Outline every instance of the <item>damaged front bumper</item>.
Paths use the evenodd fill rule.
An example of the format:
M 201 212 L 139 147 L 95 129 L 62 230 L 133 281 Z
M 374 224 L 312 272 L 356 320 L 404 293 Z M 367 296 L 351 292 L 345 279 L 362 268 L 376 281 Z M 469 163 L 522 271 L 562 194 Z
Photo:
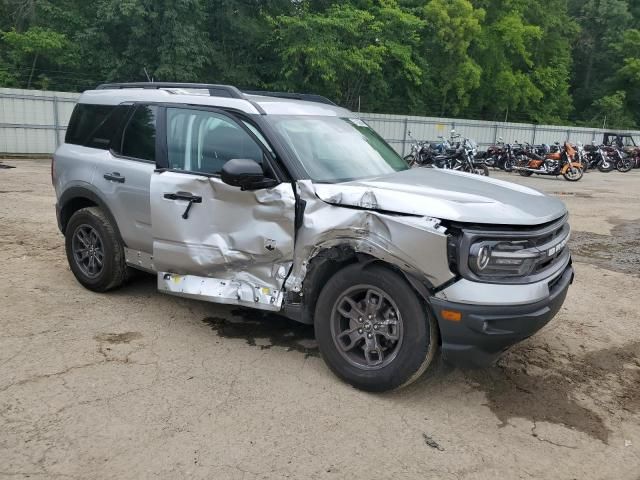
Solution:
M 569 286 L 573 282 L 574 271 L 570 262 L 560 275 L 548 282 L 548 295 L 544 298 L 531 303 L 511 305 L 485 305 L 460 303 L 434 297 L 430 299 L 431 306 L 439 324 L 442 342 L 442 355 L 446 361 L 461 367 L 483 367 L 491 365 L 506 349 L 534 334 L 548 323 L 559 311 L 565 299 Z M 459 312 L 460 316 L 452 316 L 445 312 Z M 522 284 L 521 288 L 531 287 Z

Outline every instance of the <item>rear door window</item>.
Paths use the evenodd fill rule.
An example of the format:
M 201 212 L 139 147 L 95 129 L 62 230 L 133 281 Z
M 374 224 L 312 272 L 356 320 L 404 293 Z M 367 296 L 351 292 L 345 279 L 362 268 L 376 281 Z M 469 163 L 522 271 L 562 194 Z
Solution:
M 112 140 L 126 116 L 130 106 L 78 104 L 74 110 L 66 133 L 65 142 L 67 143 L 106 150 L 109 149 Z
M 139 105 L 136 108 L 123 133 L 122 143 L 122 147 L 119 153 L 124 156 L 132 158 L 150 161 L 155 161 L 156 141 L 156 129 L 157 107 L 152 105 Z

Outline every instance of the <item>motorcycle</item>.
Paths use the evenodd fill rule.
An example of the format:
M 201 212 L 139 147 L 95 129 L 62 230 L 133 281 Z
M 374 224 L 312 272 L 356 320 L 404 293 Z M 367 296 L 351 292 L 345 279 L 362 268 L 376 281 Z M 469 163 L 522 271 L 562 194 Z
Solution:
M 483 176 L 489 176 L 489 170 L 483 159 L 477 157 L 477 145 L 475 141 L 464 137 L 461 141 L 457 142 L 454 148 L 447 149 L 445 154 L 436 155 L 432 157 L 433 166 L 437 168 L 445 168 L 476 174 Z M 462 137 L 452 132 L 451 140 L 454 141 Z
M 587 168 L 596 168 L 601 172 L 608 173 L 615 169 L 621 172 L 629 172 L 634 166 L 634 161 L 632 157 L 623 153 L 618 147 L 612 146 L 599 146 L 594 143 L 587 154 Z
M 485 165 L 489 167 L 498 168 L 507 172 L 511 172 L 513 164 L 516 161 L 513 153 L 513 146 L 504 142 L 502 138 L 499 138 L 497 143 L 489 147 L 483 156 L 478 158 L 484 160 Z
M 449 142 L 444 137 L 440 136 L 438 137 L 441 141 L 440 143 L 421 141 L 416 140 L 412 137 L 411 132 L 408 132 L 408 136 L 412 141 L 410 153 L 403 158 L 412 167 L 427 165 L 432 163 L 432 157 L 435 155 L 443 154 L 451 149 Z
M 578 142 L 575 147 L 576 151 L 575 158 L 574 156 L 574 161 L 581 164 L 584 172 L 588 171 L 589 161 L 588 156 L 583 144 L 580 142 Z
M 582 164 L 574 161 L 576 150 L 570 143 L 566 142 L 559 152 L 550 153 L 543 157 L 532 151 L 524 150 L 524 157 L 519 160 L 513 169 L 518 172 L 521 176 L 528 177 L 534 174 L 541 175 L 550 175 L 557 176 L 562 175 L 568 181 L 579 181 L 583 175 L 583 171 Z

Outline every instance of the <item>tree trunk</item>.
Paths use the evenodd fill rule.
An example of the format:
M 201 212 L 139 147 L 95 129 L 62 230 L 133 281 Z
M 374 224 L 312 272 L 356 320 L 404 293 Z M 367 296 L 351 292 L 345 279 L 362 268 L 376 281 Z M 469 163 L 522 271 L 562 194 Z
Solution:
M 36 65 L 37 60 L 38 58 L 38 54 L 35 54 L 31 69 L 28 81 L 27 88 L 28 89 L 29 89 L 31 85 L 32 79 Z

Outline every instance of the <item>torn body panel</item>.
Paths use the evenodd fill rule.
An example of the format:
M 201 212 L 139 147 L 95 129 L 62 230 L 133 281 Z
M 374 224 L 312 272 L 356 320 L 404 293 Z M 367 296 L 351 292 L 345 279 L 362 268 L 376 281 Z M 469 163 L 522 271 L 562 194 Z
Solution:
M 286 289 L 295 292 L 300 292 L 307 273 L 310 260 L 323 250 L 338 246 L 347 246 L 359 253 L 364 253 L 393 265 L 404 271 L 424 280 L 433 286 L 439 286 L 455 277 L 449 268 L 447 258 L 447 239 L 446 230 L 440 226 L 439 221 L 429 217 L 384 213 L 369 209 L 376 200 L 372 192 L 365 192 L 356 207 L 332 205 L 320 199 L 316 193 L 316 187 L 311 181 L 303 180 L 296 183 L 300 200 L 306 202 L 302 224 L 298 230 L 292 271 L 285 284 Z
M 223 183 L 219 178 L 169 171 L 153 173 L 151 184 L 151 205 L 153 232 L 153 262 L 158 275 L 158 288 L 164 292 L 222 303 L 240 304 L 270 310 L 279 309 L 282 303 L 281 289 L 293 259 L 295 198 L 291 184 L 281 184 L 271 189 L 244 191 Z M 170 196 L 177 193 L 201 197 L 201 202 L 193 204 L 184 219 L 189 201 Z

